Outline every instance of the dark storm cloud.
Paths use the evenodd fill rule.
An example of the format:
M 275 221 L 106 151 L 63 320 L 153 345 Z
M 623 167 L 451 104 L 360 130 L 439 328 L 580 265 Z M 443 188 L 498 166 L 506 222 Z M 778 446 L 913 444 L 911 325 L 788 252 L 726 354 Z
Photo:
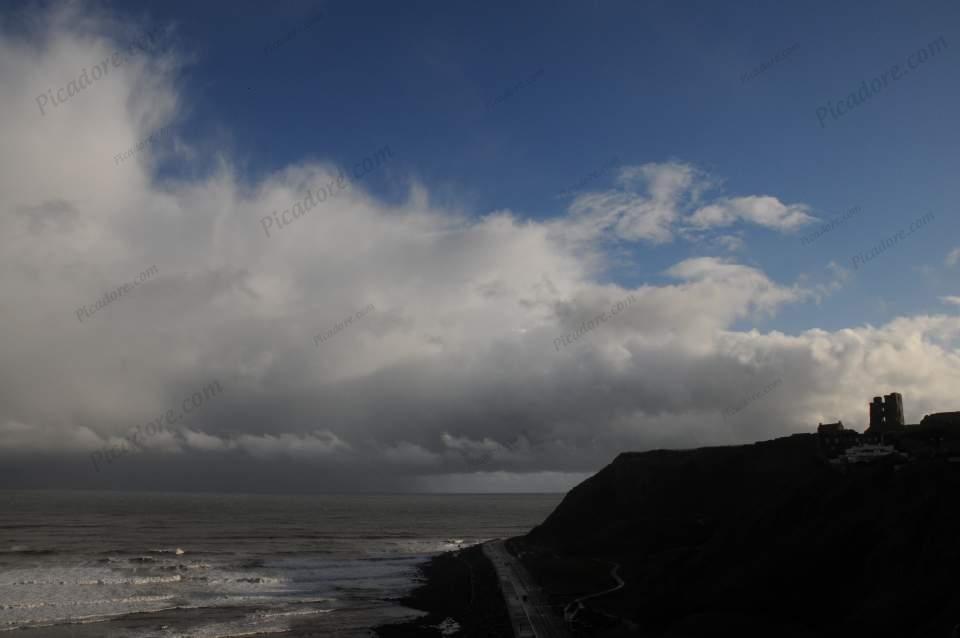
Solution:
M 27 220 L 27 227 L 31 233 L 39 234 L 49 230 L 57 232 L 68 232 L 74 229 L 78 214 L 76 207 L 67 200 L 58 199 L 50 201 L 46 201 L 36 205 L 27 205 L 14 208 L 15 214 Z
M 117 48 L 111 37 L 77 37 L 69 9 L 53 13 L 40 43 L 0 35 L 0 132 L 0 209 L 0 259 L 0 480 L 3 485 L 259 491 L 385 490 L 568 485 L 627 449 L 743 441 L 811 428 L 819 420 L 862 421 L 863 398 L 890 384 L 913 399 L 911 416 L 949 404 L 960 364 L 954 353 L 960 322 L 953 316 L 900 318 L 886 325 L 786 334 L 738 328 L 816 297 L 816 291 L 773 281 L 758 267 L 706 257 L 682 260 L 663 273 L 666 283 L 628 288 L 599 281 L 608 240 L 661 243 L 739 223 L 788 232 L 813 220 L 804 204 L 784 204 L 773 196 L 705 197 L 713 180 L 689 165 L 674 162 L 621 167 L 617 191 L 583 192 L 551 221 L 528 220 L 508 210 L 472 218 L 430 205 L 426 188 L 413 182 L 407 200 L 385 205 L 357 185 L 292 228 L 264 242 L 256 223 L 265 212 L 291 207 L 311 185 L 331 182 L 343 167 L 326 162 L 296 163 L 250 184 L 225 161 L 210 174 L 161 183 L 148 167 L 158 145 L 144 145 L 137 162 L 91 162 L 175 122 L 188 96 L 178 94 L 173 78 L 180 62 L 172 51 L 115 69 L 109 84 L 79 95 L 52 118 L 36 118 L 35 105 L 18 97 L 44 91 L 46 78 L 69 74 L 77 59 L 97 59 Z M 136 459 L 94 472 L 89 454 L 121 442 L 131 426 L 150 421 L 212 378 L 230 391 L 161 433 L 142 439 Z M 121 303 L 110 304 L 81 325 L 66 309 L 155 264 L 159 273 Z M 552 341 L 629 298 L 632 303 L 572 346 L 557 351 Z M 202 153 L 171 126 L 169 147 L 187 167 Z M 724 420 L 722 412 L 774 378 L 783 384 Z M 313 338 L 362 308 L 376 309 L 316 347 Z M 377 171 L 402 179 L 399 155 Z M 902 378 L 904 368 L 925 369 L 923 383 Z

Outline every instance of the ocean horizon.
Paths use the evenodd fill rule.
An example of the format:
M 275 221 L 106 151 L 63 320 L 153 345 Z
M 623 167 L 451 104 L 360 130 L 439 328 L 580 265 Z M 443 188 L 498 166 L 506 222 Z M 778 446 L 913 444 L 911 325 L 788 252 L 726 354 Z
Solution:
M 25 638 L 83 638 L 96 636 L 134 638 L 230 638 L 235 636 L 306 635 L 369 636 L 376 625 L 420 615 L 396 603 L 416 585 L 419 565 L 438 553 L 488 540 L 522 534 L 544 519 L 563 494 L 325 494 L 307 495 L 9 490 L 0 493 L 0 634 L 15 630 Z

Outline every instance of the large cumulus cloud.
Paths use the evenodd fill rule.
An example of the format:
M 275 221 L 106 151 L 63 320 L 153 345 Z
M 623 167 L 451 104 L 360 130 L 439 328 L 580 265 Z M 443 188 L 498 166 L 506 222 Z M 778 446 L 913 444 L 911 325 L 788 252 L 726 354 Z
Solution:
M 340 167 L 331 161 L 298 161 L 249 184 L 226 155 L 210 157 L 177 134 L 189 97 L 178 90 L 177 76 L 184 63 L 169 29 L 161 29 L 157 49 L 140 52 L 64 103 L 41 114 L 35 98 L 111 55 L 148 28 L 57 8 L 18 36 L 5 26 L 0 40 L 0 294 L 0 452 L 4 485 L 152 486 L 191 489 L 543 489 L 566 487 L 623 449 L 736 442 L 809 429 L 819 420 L 839 418 L 861 427 L 869 395 L 895 389 L 908 396 L 908 418 L 949 406 L 960 371 L 955 315 L 905 317 L 885 325 L 787 334 L 735 328 L 816 298 L 818 291 L 771 280 L 759 266 L 703 256 L 682 260 L 663 273 L 667 281 L 630 288 L 602 282 L 606 241 L 662 243 L 747 222 L 786 232 L 814 219 L 804 204 L 784 204 L 771 195 L 710 196 L 718 181 L 682 161 L 621 167 L 617 190 L 580 193 L 555 219 L 540 223 L 508 209 L 467 216 L 431 204 L 428 188 L 411 180 L 407 201 L 388 206 L 356 185 L 297 219 L 294 226 L 265 237 L 258 220 L 303 198 L 308 188 L 335 179 Z M 142 449 L 95 473 L 88 455 L 121 443 L 131 427 L 163 414 L 215 379 L 225 390 L 175 425 L 139 441 Z M 154 265 L 157 274 L 80 322 L 75 311 Z M 559 352 L 553 341 L 630 296 L 632 305 Z M 190 178 L 161 178 L 156 166 L 164 160 L 215 168 L 182 172 Z M 313 338 L 370 305 L 374 308 L 319 344 Z M 729 409 L 777 379 L 777 388 L 735 413 Z M 402 159 L 381 168 L 403 180 Z M 133 148 L 138 150 L 119 163 L 113 158 Z

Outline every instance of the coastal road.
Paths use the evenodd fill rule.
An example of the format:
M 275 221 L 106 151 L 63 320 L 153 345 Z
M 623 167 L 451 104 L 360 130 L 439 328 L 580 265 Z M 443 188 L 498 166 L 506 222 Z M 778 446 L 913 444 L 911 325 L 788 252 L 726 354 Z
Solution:
M 517 638 L 567 638 L 571 637 L 562 620 L 555 615 L 550 607 L 542 590 L 536 586 L 525 567 L 507 551 L 502 541 L 494 540 L 483 544 L 483 551 L 493 564 L 496 570 Z

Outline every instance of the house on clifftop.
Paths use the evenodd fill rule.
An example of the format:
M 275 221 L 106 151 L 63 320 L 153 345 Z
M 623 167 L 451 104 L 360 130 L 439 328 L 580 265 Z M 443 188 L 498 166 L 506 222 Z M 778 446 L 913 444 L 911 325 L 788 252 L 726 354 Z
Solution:
M 927 458 L 939 458 L 954 462 L 960 462 L 960 412 L 945 412 L 926 415 L 919 424 L 905 424 L 902 395 L 895 392 L 881 397 L 874 397 L 868 407 L 869 425 L 862 435 L 854 430 L 845 428 L 841 422 L 817 424 L 818 444 L 821 455 L 836 464 L 859 463 L 869 462 L 892 456 L 906 457 L 914 459 Z
M 860 437 L 859 433 L 854 430 L 844 428 L 842 421 L 834 423 L 820 423 L 817 430 L 818 436 L 818 442 L 820 453 L 827 458 L 832 458 L 838 456 L 848 448 L 858 443 Z

